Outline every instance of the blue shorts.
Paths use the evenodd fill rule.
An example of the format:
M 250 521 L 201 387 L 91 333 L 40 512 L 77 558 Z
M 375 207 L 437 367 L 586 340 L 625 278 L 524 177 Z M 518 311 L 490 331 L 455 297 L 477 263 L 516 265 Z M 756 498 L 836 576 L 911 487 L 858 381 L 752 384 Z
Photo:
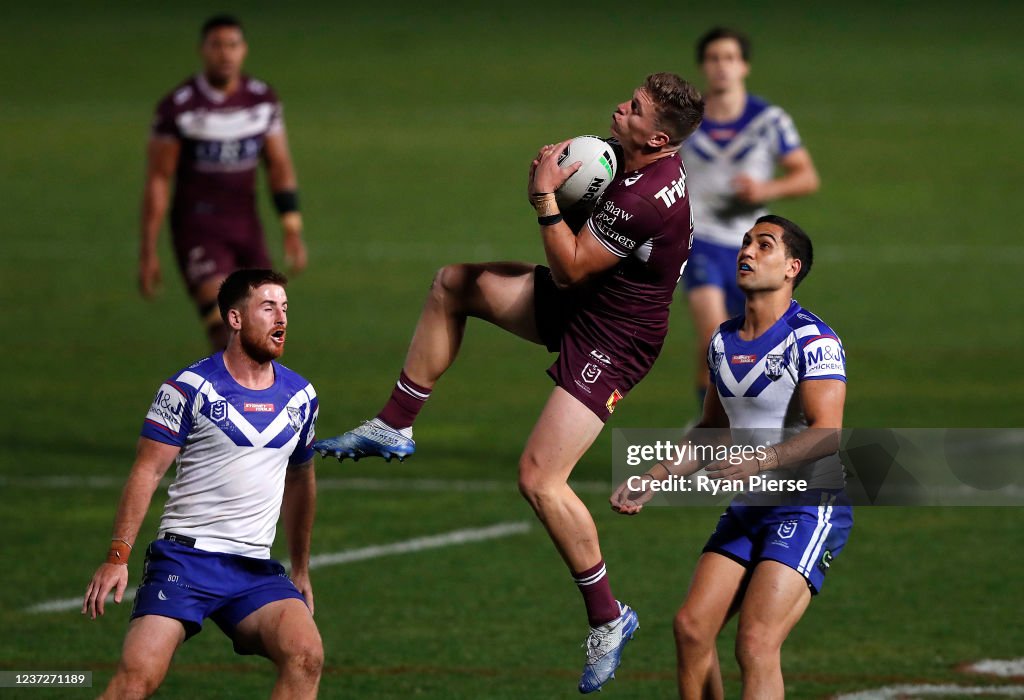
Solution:
M 720 554 L 736 561 L 750 570 L 760 561 L 771 560 L 779 562 L 798 572 L 805 578 L 813 594 L 819 593 L 832 562 L 846 544 L 853 522 L 852 508 L 844 492 L 821 491 L 807 493 L 808 497 L 819 501 L 823 494 L 828 505 L 805 505 L 757 506 L 734 501 L 722 515 L 715 530 L 702 551 Z
M 236 555 L 208 552 L 167 540 L 158 540 L 151 543 L 147 550 L 142 582 L 138 589 L 131 618 L 149 615 L 157 615 L 179 620 L 184 625 L 187 639 L 201 631 L 203 619 L 210 618 L 233 640 L 234 630 L 245 617 L 268 603 L 289 598 L 305 600 L 288 577 L 283 566 L 273 559 L 258 559 Z M 235 651 L 240 654 L 253 653 L 239 648 L 236 642 Z
M 745 299 L 744 295 L 737 285 L 736 280 L 738 253 L 740 249 L 711 243 L 695 238 L 693 243 L 683 277 L 683 286 L 687 292 L 701 286 L 712 285 L 720 288 L 725 292 L 727 314 L 731 318 L 743 312 Z

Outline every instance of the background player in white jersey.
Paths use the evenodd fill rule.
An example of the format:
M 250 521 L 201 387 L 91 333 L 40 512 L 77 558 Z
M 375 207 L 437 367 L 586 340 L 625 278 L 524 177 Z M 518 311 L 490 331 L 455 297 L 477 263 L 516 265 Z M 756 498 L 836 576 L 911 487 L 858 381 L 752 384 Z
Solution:
M 323 660 L 322 642 L 313 619 L 313 594 L 307 567 L 316 497 L 312 445 L 318 402 L 312 386 L 303 378 L 275 361 L 283 353 L 287 329 L 286 278 L 270 270 L 240 270 L 226 278 L 217 300 L 231 335 L 226 349 L 192 365 L 162 384 L 146 417 L 133 464 L 117 511 L 108 558 L 97 570 L 86 592 L 82 614 L 103 615 L 105 598 L 113 589 L 115 602 L 121 603 L 128 579 L 127 562 L 156 488 L 172 462 L 178 462 L 156 538 L 147 549 L 145 567 L 117 670 L 103 698 L 148 697 L 161 685 L 177 647 L 200 631 L 204 619 L 211 618 L 232 640 L 238 654 L 260 654 L 272 660 L 279 670 L 273 697 L 307 698 L 316 696 Z M 291 579 L 270 555 L 279 514 L 284 524 L 291 563 Z
M 826 572 L 846 542 L 852 523 L 852 509 L 845 494 L 843 468 L 837 456 L 846 390 L 845 354 L 840 340 L 827 325 L 792 299 L 793 289 L 809 272 L 812 260 L 811 241 L 797 225 L 778 216 L 760 217 L 744 238 L 737 262 L 738 282 L 746 297 L 744 314 L 723 324 L 712 340 L 706 357 L 713 379 L 705 400 L 703 416 L 697 428 L 730 428 L 735 443 L 771 444 L 762 457 L 706 465 L 707 474 L 719 479 L 743 479 L 763 472 L 765 477 L 808 481 L 808 490 L 784 498 L 764 493 L 743 494 L 730 503 L 699 559 L 687 597 L 675 619 L 679 690 L 681 698 L 723 698 L 724 692 L 715 646 L 716 636 L 730 617 L 740 614 L 735 650 L 741 669 L 744 698 L 783 698 L 781 646 L 823 584 Z M 651 497 L 650 480 L 695 473 L 702 465 L 688 460 L 678 465 L 655 464 L 646 472 L 636 492 L 625 482 L 611 496 L 612 509 L 624 514 L 637 514 Z
M 736 284 L 735 262 L 741 238 L 758 217 L 767 213 L 765 204 L 773 200 L 810 194 L 819 188 L 819 178 L 808 151 L 803 146 L 790 116 L 783 109 L 747 92 L 745 82 L 750 70 L 750 41 L 744 34 L 728 28 L 714 28 L 701 37 L 697 45 L 697 61 L 705 78 L 705 118 L 698 130 L 684 143 L 682 151 L 687 166 L 695 226 L 693 250 L 683 279 L 696 335 L 695 385 L 700 403 L 709 381 L 703 357 L 711 336 L 723 321 L 741 312 L 745 298 Z M 783 170 L 779 177 L 775 177 L 776 168 Z
M 439 270 L 423 309 L 401 372 L 388 402 L 376 418 L 341 436 L 317 442 L 315 449 L 326 455 L 356 458 L 373 455 L 402 458 L 413 453 L 412 426 L 437 381 L 456 359 L 469 317 L 479 318 L 560 355 L 547 372 L 556 384 L 529 437 L 519 461 L 519 488 L 547 530 L 582 593 L 591 631 L 586 643 L 587 659 L 579 686 L 581 692 L 597 691 L 613 674 L 623 648 L 638 625 L 636 612 L 614 599 L 592 516 L 567 482 L 572 470 L 600 433 L 616 406 L 649 371 L 663 346 L 668 327 L 669 307 L 689 250 L 692 224 L 686 193 L 686 175 L 677 147 L 701 120 L 703 101 L 697 89 L 675 74 L 654 73 L 612 114 L 611 132 L 623 149 L 624 173 L 617 174 L 597 202 L 593 214 L 577 235 L 561 216 L 554 192 L 581 164 L 560 168 L 559 159 L 568 141 L 543 147 L 530 167 L 528 194 L 536 211 L 548 267 L 525 263 L 453 264 Z
M 285 259 L 291 274 L 301 272 L 307 264 L 307 252 L 302 237 L 302 220 L 298 205 L 296 176 L 287 142 L 281 106 L 272 87 L 241 72 L 248 48 L 239 19 L 226 14 L 209 18 L 201 29 L 200 54 L 204 69 L 174 88 L 158 105 L 148 146 L 148 164 L 142 203 L 139 266 L 139 292 L 148 300 L 156 294 L 162 276 L 156 246 L 164 215 L 171 204 L 170 224 L 172 243 L 179 269 L 204 325 L 214 351 L 225 347 L 229 333 L 218 312 L 216 298 L 221 283 L 234 269 L 271 267 L 271 263 L 256 208 L 256 172 L 261 161 L 265 164 L 268 182 L 284 234 Z M 174 179 L 173 199 L 169 187 Z

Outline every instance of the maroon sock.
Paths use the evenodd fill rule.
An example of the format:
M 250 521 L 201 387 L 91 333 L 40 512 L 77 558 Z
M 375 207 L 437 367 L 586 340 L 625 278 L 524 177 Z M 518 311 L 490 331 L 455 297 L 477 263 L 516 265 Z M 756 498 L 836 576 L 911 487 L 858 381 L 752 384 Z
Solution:
M 403 369 L 401 373 L 389 400 L 377 416 L 381 420 L 396 429 L 411 427 L 414 423 L 419 412 L 431 393 L 431 389 L 419 385 L 411 381 Z
M 607 575 L 605 563 L 602 559 L 595 565 L 582 572 L 576 573 L 573 577 L 583 597 L 587 612 L 590 626 L 596 627 L 609 622 L 619 617 L 620 613 L 618 604 L 612 594 Z

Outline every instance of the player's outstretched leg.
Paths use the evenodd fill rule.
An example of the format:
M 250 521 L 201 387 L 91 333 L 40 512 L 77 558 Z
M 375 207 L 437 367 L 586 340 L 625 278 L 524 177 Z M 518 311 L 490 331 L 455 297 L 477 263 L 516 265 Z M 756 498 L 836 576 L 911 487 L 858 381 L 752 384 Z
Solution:
M 375 418 L 344 434 L 315 442 L 313 448 L 325 457 L 358 459 L 367 456 L 404 459 L 415 452 L 415 443 L 412 437 L 412 426 L 436 382 L 453 362 L 458 353 L 469 317 L 481 318 L 526 339 L 539 343 L 533 304 L 534 265 L 522 263 L 449 264 L 437 273 L 422 311 L 401 373 L 387 403 Z

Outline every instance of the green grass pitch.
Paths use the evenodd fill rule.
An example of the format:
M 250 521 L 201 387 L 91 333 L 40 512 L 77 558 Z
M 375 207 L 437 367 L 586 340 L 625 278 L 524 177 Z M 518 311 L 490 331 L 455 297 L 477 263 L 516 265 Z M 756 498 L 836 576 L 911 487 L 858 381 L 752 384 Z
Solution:
M 290 343 L 284 362 L 314 381 L 322 399 L 320 434 L 341 432 L 379 409 L 396 374 L 432 273 L 447 262 L 541 258 L 543 254 L 524 191 L 528 162 L 540 144 L 581 133 L 605 133 L 611 112 L 649 72 L 669 69 L 697 79 L 692 46 L 699 33 L 716 23 L 737 24 L 755 38 L 751 89 L 791 112 L 823 178 L 819 195 L 775 207 L 812 233 L 819 258 L 797 297 L 839 331 L 849 356 L 848 427 L 1022 427 L 1024 420 L 1021 194 L 1024 154 L 1018 128 L 1021 8 L 997 2 L 828 5 L 720 3 L 449 3 L 438 6 L 404 1 L 351 6 L 244 2 L 234 8 L 248 24 L 250 72 L 271 82 L 281 94 L 300 181 L 312 266 L 291 285 Z M 4 205 L 0 284 L 7 362 L 0 456 L 4 566 L 0 578 L 0 670 L 93 670 L 96 692 L 112 674 L 127 620 L 127 605 L 92 623 L 73 612 L 28 613 L 32 604 L 80 595 L 101 556 L 142 417 L 160 380 L 205 353 L 205 344 L 163 236 L 164 294 L 150 305 L 135 293 L 136 234 L 146 132 L 156 100 L 196 67 L 195 38 L 201 20 L 219 8 L 202 3 L 90 5 L 55 2 L 6 8 L 0 27 L 0 176 Z M 321 698 L 573 698 L 586 628 L 579 596 L 545 534 L 515 490 L 515 461 L 551 384 L 543 373 L 550 356 L 488 327 L 471 323 L 462 357 L 442 381 L 416 429 L 421 452 L 407 464 L 319 462 L 322 489 L 313 550 L 328 553 L 505 522 L 530 522 L 530 531 L 495 540 L 324 567 L 312 575 L 327 658 Z M 1024 654 L 1024 517 L 1015 508 L 864 508 L 826 587 L 783 649 L 790 698 L 815 698 L 902 682 L 998 683 L 958 672 L 964 662 Z M 605 489 L 591 486 L 582 493 L 596 517 L 615 592 L 640 612 L 641 629 L 607 695 L 616 698 L 672 697 L 674 690 L 671 620 L 717 511 L 656 508 L 629 520 L 607 510 Z M 274 674 L 266 661 L 235 656 L 215 625 L 180 650 L 160 697 L 247 698 L 268 695 Z M 612 427 L 682 426 L 692 415 L 688 321 L 679 303 L 665 351 L 651 375 L 619 406 Z M 577 468 L 577 480 L 610 486 L 610 430 Z M 730 627 L 719 645 L 729 697 L 739 693 Z M 90 690 L 0 690 L 0 697 L 89 697 Z M 393 480 L 394 488 L 375 491 L 338 481 L 358 477 Z M 279 235 L 261 194 L 271 248 L 279 256 Z M 407 488 L 410 479 L 441 481 L 441 490 Z M 161 494 L 141 537 L 154 533 Z M 142 557 L 130 569 L 136 584 Z

